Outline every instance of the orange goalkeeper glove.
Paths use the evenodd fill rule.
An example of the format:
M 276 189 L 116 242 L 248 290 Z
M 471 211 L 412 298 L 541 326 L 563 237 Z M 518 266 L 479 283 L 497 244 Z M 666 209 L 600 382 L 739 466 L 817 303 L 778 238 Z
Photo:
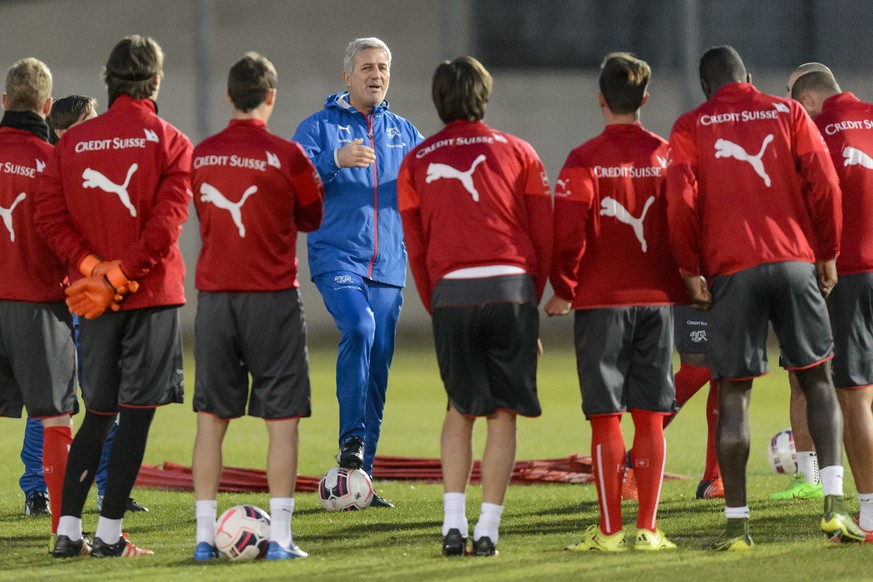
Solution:
M 99 276 L 90 276 L 78 280 L 64 290 L 67 296 L 66 303 L 71 313 L 78 316 L 82 316 L 89 320 L 100 316 L 108 309 L 115 311 L 120 310 L 120 303 L 123 299 L 123 295 L 117 292 L 105 275 Z
M 79 264 L 79 271 L 85 277 L 105 275 L 111 286 L 119 293 L 123 295 L 136 292 L 138 289 L 138 282 L 129 279 L 122 269 L 120 260 L 104 261 L 95 255 L 92 254 L 85 257 Z

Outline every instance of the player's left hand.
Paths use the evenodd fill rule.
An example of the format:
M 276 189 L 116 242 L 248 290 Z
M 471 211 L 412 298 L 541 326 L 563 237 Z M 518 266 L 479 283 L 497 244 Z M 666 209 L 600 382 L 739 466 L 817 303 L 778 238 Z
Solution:
M 818 285 L 820 291 L 823 297 L 827 298 L 837 283 L 838 278 L 835 259 L 824 261 L 817 261 L 815 265 Z
M 123 295 L 117 293 L 105 276 L 89 276 L 78 280 L 64 290 L 67 296 L 66 302 L 71 313 L 89 319 L 93 319 L 100 316 L 108 309 L 119 311 Z
M 545 313 L 550 317 L 557 315 L 566 315 L 569 311 L 571 306 L 571 302 L 563 299 L 554 295 L 553 295 L 546 304 L 544 308 Z

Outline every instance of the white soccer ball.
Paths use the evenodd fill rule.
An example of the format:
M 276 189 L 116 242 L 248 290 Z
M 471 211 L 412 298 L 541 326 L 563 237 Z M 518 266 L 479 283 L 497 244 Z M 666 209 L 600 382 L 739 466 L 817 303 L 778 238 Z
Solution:
M 270 529 L 270 516 L 263 510 L 252 505 L 237 505 L 230 508 L 220 515 L 217 520 L 214 541 L 216 549 L 224 556 L 232 560 L 251 560 L 263 557 L 266 553 L 269 545 Z
M 795 474 L 797 471 L 797 466 L 796 451 L 792 429 L 785 429 L 775 434 L 770 441 L 768 449 L 768 459 L 773 472 L 779 474 Z
M 369 507 L 374 495 L 372 483 L 367 473 L 360 469 L 349 469 L 338 467 L 333 467 L 325 473 L 319 483 L 318 491 L 322 505 L 327 511 L 336 511 L 362 509 Z

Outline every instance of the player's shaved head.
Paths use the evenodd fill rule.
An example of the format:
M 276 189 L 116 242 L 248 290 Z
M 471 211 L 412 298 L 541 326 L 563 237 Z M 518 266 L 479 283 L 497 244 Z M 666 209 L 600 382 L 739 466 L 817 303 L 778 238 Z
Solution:
M 726 45 L 712 47 L 706 50 L 700 59 L 699 68 L 700 81 L 706 96 L 710 97 L 722 87 L 728 84 L 747 81 L 748 77 L 746 68 L 740 56 L 733 47 Z
M 791 96 L 794 84 L 798 78 L 808 73 L 815 72 L 820 72 L 830 74 L 832 77 L 832 71 L 824 64 L 817 62 L 807 62 L 799 66 L 791 73 L 787 82 L 787 94 Z
M 798 77 L 792 86 L 791 97 L 802 105 L 809 115 L 813 117 L 821 113 L 825 101 L 833 95 L 839 94 L 841 90 L 832 73 L 818 70 L 812 72 L 808 72 Z
M 840 88 L 834 77 L 830 72 L 816 71 L 804 74 L 797 78 L 792 88 L 792 98 L 797 99 L 805 92 L 809 91 L 832 95 L 841 92 Z

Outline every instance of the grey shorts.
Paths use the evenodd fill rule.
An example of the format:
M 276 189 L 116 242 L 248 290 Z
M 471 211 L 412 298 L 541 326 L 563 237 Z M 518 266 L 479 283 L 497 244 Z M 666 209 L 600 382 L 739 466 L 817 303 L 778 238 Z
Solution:
M 273 292 L 199 292 L 195 328 L 195 354 L 196 376 L 193 406 L 195 411 L 208 413 L 224 419 L 238 418 L 246 414 L 247 400 L 249 416 L 275 420 L 311 416 L 311 394 L 304 313 L 297 288 Z
M 533 280 L 526 275 L 477 279 L 439 280 L 433 292 L 433 329 L 438 361 L 443 382 L 450 401 L 460 413 L 471 416 L 491 416 L 501 409 L 532 418 L 541 414 L 536 385 L 537 341 L 539 334 L 539 317 Z
M 667 413 L 676 410 L 672 363 L 673 329 L 672 308 L 665 306 L 639 306 L 633 307 L 576 310 L 574 324 L 577 369 L 582 396 L 582 408 L 586 418 L 598 415 L 619 413 L 634 409 Z
M 165 306 L 106 313 L 93 320 L 79 319 L 79 337 L 82 362 L 82 390 L 85 406 L 89 411 L 99 414 L 115 414 L 119 408 L 150 408 L 183 401 L 183 362 L 181 328 L 178 306 Z
M 0 300 L 0 416 L 20 418 L 22 407 L 26 409 L 28 417 L 43 418 L 76 413 L 78 409 L 75 387 L 76 356 L 71 315 L 64 303 L 35 303 Z
M 782 366 L 789 370 L 810 368 L 832 357 L 834 353 L 834 342 L 825 302 L 818 288 L 814 265 L 802 262 L 781 262 L 761 265 L 728 275 L 712 277 L 711 286 L 713 304 L 709 312 L 710 332 L 709 358 L 713 379 L 745 380 L 761 376 L 769 371 L 767 353 L 768 322 L 772 322 L 774 330 L 779 340 Z
M 694 309 L 687 305 L 677 305 L 673 307 L 674 327 L 674 334 L 676 350 L 681 353 L 693 353 L 708 354 L 708 319 L 707 314 Z
M 837 284 L 827 299 L 828 309 L 833 330 L 835 350 L 832 372 L 834 385 L 839 388 L 855 388 L 873 385 L 873 273 L 860 273 L 840 276 Z

